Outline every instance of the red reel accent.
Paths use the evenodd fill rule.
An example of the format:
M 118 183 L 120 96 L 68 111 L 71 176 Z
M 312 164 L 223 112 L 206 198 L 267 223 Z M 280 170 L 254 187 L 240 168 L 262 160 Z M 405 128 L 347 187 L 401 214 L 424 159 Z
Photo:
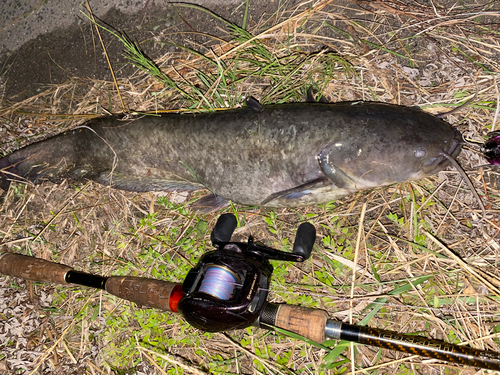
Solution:
M 171 311 L 176 313 L 178 312 L 177 308 L 178 302 L 179 302 L 181 298 L 185 296 L 185 294 L 182 290 L 182 285 L 178 283 L 173 289 L 170 296 L 169 301 L 169 306 Z

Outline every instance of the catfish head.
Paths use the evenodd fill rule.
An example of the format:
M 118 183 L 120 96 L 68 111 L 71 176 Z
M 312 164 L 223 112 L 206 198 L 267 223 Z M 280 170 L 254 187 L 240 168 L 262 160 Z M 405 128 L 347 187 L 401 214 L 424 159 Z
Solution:
M 362 103 L 353 105 L 356 110 L 351 114 L 357 124 L 351 131 L 342 134 L 323 148 L 317 157 L 322 172 L 337 186 L 357 190 L 379 187 L 401 182 L 421 179 L 441 171 L 451 164 L 450 158 L 455 159 L 461 151 L 461 134 L 444 121 L 418 109 L 400 106 Z

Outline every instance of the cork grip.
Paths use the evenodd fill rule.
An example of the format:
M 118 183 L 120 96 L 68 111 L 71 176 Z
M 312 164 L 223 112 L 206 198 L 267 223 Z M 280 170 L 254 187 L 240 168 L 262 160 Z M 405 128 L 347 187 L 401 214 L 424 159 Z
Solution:
M 296 333 L 314 341 L 320 343 L 324 342 L 326 338 L 325 333 L 325 328 L 328 317 L 327 312 L 323 310 L 306 308 L 292 305 L 280 305 L 276 316 L 275 325 L 280 328 Z
M 132 301 L 140 305 L 163 310 L 172 311 L 170 298 L 174 288 L 179 284 L 159 280 L 129 276 L 123 277 L 114 276 L 107 279 L 105 286 L 105 290 L 109 293 L 126 300 Z
M 51 262 L 45 260 L 19 254 L 9 253 L 0 251 L 0 274 L 12 276 L 40 282 L 46 282 L 64 284 L 68 284 L 65 280 L 65 276 L 67 272 L 72 270 L 72 268 L 68 266 Z

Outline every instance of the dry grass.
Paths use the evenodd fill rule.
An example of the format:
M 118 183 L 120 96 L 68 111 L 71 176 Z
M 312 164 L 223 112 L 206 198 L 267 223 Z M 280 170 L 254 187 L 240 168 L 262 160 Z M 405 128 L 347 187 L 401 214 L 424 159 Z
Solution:
M 288 249 L 300 221 L 306 218 L 318 227 L 317 247 L 311 260 L 300 266 L 277 263 L 270 300 L 326 309 L 335 318 L 354 321 L 400 332 L 417 332 L 427 336 L 499 351 L 500 248 L 498 238 L 500 227 L 498 182 L 490 181 L 487 174 L 471 171 L 476 187 L 487 199 L 487 217 L 480 222 L 478 205 L 455 170 L 424 181 L 363 193 L 324 206 L 285 210 L 234 208 L 246 225 L 235 232 L 241 239 L 251 234 L 271 246 Z M 350 372 L 351 364 L 340 362 L 345 358 L 356 363 L 356 373 L 401 374 L 478 373 L 473 369 L 439 363 L 428 359 L 365 346 L 347 347 L 338 359 L 325 359 L 328 350 L 253 328 L 237 332 L 204 334 L 190 327 L 174 314 L 146 311 L 100 292 L 82 288 L 35 284 L 10 278 L 0 278 L 0 373 L 12 371 L 27 374 L 107 374 L 111 373 L 168 374 L 192 373 L 301 374 Z M 401 2 L 363 1 L 339 3 L 328 1 L 311 8 L 311 3 L 277 14 L 271 22 L 254 26 L 251 34 L 277 56 L 303 51 L 334 51 L 351 62 L 355 75 L 336 66 L 324 91 L 331 100 L 375 100 L 423 107 L 438 114 L 476 94 L 471 105 L 446 118 L 470 139 L 477 141 L 497 126 L 500 94 L 498 86 L 500 13 L 497 4 L 458 6 L 450 9 Z M 71 265 L 75 268 L 104 275 L 129 274 L 179 281 L 204 251 L 210 250 L 209 233 L 218 215 L 198 216 L 179 204 L 171 204 L 153 194 L 132 194 L 89 183 L 83 187 L 66 182 L 56 185 L 49 183 L 37 186 L 18 184 L 10 189 L 0 210 L 0 236 L 6 249 Z M 55 86 L 21 103 L 2 107 L 0 140 L 6 152 L 85 121 L 85 115 L 100 113 L 102 107 L 122 108 L 113 83 L 81 79 Z M 116 72 L 125 107 L 140 111 L 166 110 L 179 96 L 142 72 L 123 78 Z M 204 59 L 186 52 L 166 54 L 158 62 L 165 73 L 178 82 L 195 80 L 194 69 L 213 69 Z M 294 85 L 270 87 L 269 80 L 254 78 L 236 87 L 233 96 L 247 93 L 276 102 Z M 243 51 L 250 46 L 213 39 L 210 54 L 230 62 L 237 48 Z M 466 170 L 485 163 L 477 153 L 466 151 L 458 159 Z M 317 67 L 314 61 L 293 78 L 299 83 L 310 78 Z M 205 90 L 207 100 L 212 100 L 218 86 Z M 168 37 L 158 31 L 157 40 Z M 189 46 L 204 51 L 205 46 Z

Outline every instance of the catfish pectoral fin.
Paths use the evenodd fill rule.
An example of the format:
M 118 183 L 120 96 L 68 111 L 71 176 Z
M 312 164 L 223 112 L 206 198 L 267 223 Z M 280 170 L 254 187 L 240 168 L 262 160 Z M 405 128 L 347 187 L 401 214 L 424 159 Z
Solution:
M 162 179 L 158 177 L 142 177 L 128 176 L 111 172 L 110 170 L 99 174 L 94 180 L 101 184 L 124 190 L 137 192 L 160 191 L 169 191 L 173 192 L 180 191 L 196 191 L 204 188 L 204 187 L 187 181 Z
M 341 169 L 336 166 L 330 159 L 329 154 L 322 151 L 317 157 L 318 162 L 322 172 L 327 176 L 330 181 L 334 183 L 336 187 L 341 188 L 348 188 L 355 185 L 355 182 Z
M 302 197 L 308 194 L 314 193 L 314 189 L 324 186 L 330 182 L 325 178 L 319 178 L 290 189 L 285 190 L 269 195 L 265 200 L 261 202 L 261 205 L 266 205 L 271 202 L 275 200 L 285 200 L 291 203 L 295 202 L 300 202 Z
M 212 193 L 199 199 L 191 205 L 191 208 L 201 214 L 206 214 L 217 211 L 229 205 L 229 200 L 226 199 Z

